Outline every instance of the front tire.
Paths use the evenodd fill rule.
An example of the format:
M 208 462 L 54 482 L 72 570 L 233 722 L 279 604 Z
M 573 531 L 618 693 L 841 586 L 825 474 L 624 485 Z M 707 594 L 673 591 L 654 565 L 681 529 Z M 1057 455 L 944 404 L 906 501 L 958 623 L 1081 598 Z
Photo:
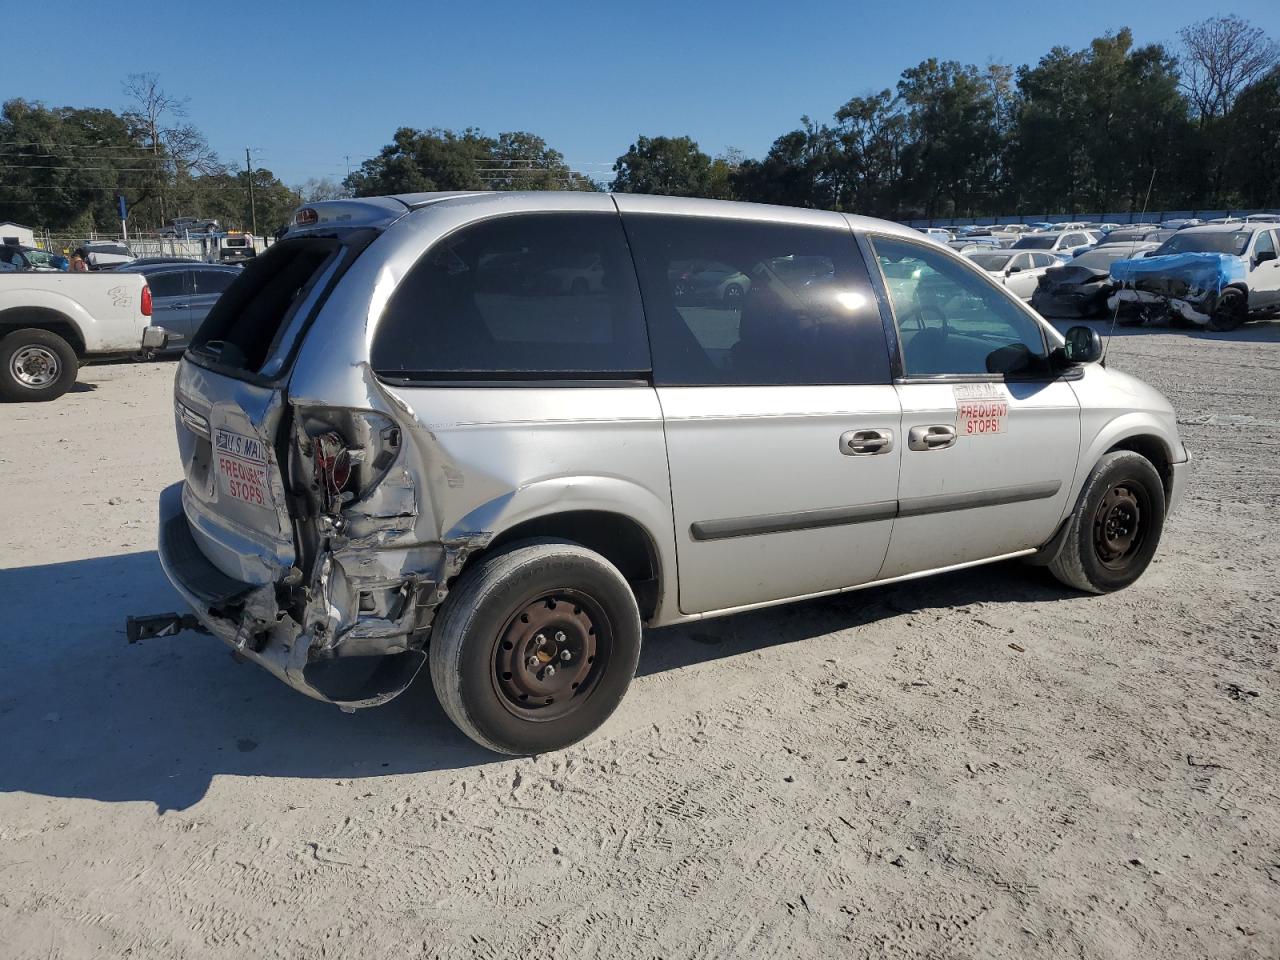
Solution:
M 78 375 L 79 361 L 73 348 L 61 336 L 35 327 L 13 331 L 0 339 L 0 399 L 11 402 L 36 401 L 51 401 L 65 394 L 74 384 Z
M 1238 289 L 1231 288 L 1222 292 L 1208 324 L 1208 330 L 1216 332 L 1227 332 L 1235 330 L 1246 321 L 1248 311 L 1246 295 Z
M 1062 583 L 1086 592 L 1107 593 L 1127 587 L 1139 578 L 1150 563 L 1158 546 L 1163 526 L 1166 505 L 1163 483 L 1154 466 L 1144 456 L 1128 451 L 1114 451 L 1103 456 L 1087 480 L 1068 523 L 1062 547 L 1049 565 L 1050 572 Z
M 435 620 L 428 652 L 432 682 L 445 712 L 463 733 L 482 746 L 499 753 L 519 755 L 556 751 L 583 739 L 604 723 L 621 701 L 635 672 L 641 645 L 641 620 L 635 598 L 623 575 L 602 556 L 574 543 L 540 540 L 515 544 L 465 569 Z

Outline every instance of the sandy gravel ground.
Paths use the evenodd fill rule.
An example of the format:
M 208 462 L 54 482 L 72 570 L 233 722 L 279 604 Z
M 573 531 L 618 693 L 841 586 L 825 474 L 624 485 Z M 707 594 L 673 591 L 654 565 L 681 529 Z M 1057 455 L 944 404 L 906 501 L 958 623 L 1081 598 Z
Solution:
M 304 699 L 201 635 L 126 646 L 125 614 L 176 608 L 153 553 L 155 495 L 180 476 L 168 406 L 172 364 L 87 368 L 78 391 L 53 404 L 0 407 L 0 602 L 0 957 L 731 957 L 1280 957 L 1280 790 L 1277 643 L 1280 636 L 1280 323 L 1224 335 L 1120 331 L 1111 362 L 1152 382 L 1176 402 L 1196 464 L 1188 494 L 1147 577 L 1122 594 L 1098 598 L 1068 594 L 1035 571 L 1011 564 L 651 634 L 628 700 L 600 734 L 561 755 L 496 760 L 452 730 L 425 681 L 388 707 L 352 716 Z

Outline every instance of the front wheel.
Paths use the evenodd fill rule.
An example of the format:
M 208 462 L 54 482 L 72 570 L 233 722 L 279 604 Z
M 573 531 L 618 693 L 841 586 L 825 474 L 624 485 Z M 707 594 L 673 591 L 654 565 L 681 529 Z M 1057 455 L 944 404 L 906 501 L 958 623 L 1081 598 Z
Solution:
M 1049 565 L 1050 572 L 1063 583 L 1086 592 L 1107 593 L 1127 587 L 1139 578 L 1151 562 L 1160 540 L 1166 508 L 1164 488 L 1157 470 L 1144 456 L 1128 451 L 1114 451 L 1103 456 L 1088 479 L 1070 518 L 1061 549 Z
M 1223 291 L 1208 323 L 1209 330 L 1217 332 L 1228 332 L 1236 329 L 1247 320 L 1247 300 L 1245 295 L 1242 291 L 1233 288 Z
M 75 351 L 65 339 L 51 332 L 36 328 L 16 330 L 0 339 L 0 399 L 13 402 L 54 400 L 67 392 L 74 384 L 78 375 L 79 363 Z
M 641 644 L 641 622 L 634 594 L 620 572 L 607 559 L 575 543 L 543 540 L 515 544 L 465 570 L 436 618 L 428 650 L 432 682 L 446 714 L 470 739 L 495 752 L 517 755 L 555 751 L 583 739 L 600 726 L 620 703 L 636 670 Z

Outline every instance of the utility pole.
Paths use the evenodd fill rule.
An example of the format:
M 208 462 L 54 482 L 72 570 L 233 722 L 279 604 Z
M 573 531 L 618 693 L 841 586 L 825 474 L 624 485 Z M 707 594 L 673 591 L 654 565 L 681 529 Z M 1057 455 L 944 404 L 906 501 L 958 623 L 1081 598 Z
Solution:
M 249 196 L 251 207 L 251 212 L 252 226 L 251 231 L 252 235 L 256 237 L 258 233 L 256 217 L 256 204 L 253 180 L 253 170 L 250 157 L 250 150 L 247 146 L 245 149 L 247 174 L 249 190 Z

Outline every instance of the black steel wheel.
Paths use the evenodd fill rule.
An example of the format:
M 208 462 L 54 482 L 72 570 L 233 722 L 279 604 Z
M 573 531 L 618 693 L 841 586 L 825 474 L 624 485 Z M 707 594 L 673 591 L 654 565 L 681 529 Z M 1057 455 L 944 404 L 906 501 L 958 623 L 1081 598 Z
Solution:
M 1147 492 L 1141 484 L 1126 480 L 1119 483 L 1106 492 L 1099 501 L 1093 520 L 1093 549 L 1099 563 L 1110 570 L 1122 570 L 1141 549 L 1151 509 Z
M 1211 316 L 1208 326 L 1211 331 L 1224 332 L 1235 330 L 1246 321 L 1248 308 L 1246 295 L 1240 290 L 1232 288 L 1223 291 Z
M 579 545 L 562 541 L 538 540 L 513 544 L 466 567 L 434 621 L 428 651 L 433 686 L 448 717 L 469 737 L 488 749 L 507 754 L 539 753 L 563 748 L 589 735 L 610 716 L 626 692 L 638 662 L 642 627 L 635 597 L 621 572 L 602 556 Z
M 493 681 L 505 707 L 518 717 L 538 721 L 554 720 L 573 712 L 589 698 L 607 668 L 612 646 L 610 620 L 597 602 L 581 592 L 565 589 L 535 598 L 511 618 L 493 648 Z
M 1104 454 L 1087 479 L 1061 538 L 1057 554 L 1047 562 L 1050 570 L 1062 583 L 1088 592 L 1103 593 L 1121 589 L 1136 581 L 1150 564 L 1160 541 L 1165 515 L 1166 502 L 1163 481 L 1151 462 L 1138 453 L 1122 450 Z

